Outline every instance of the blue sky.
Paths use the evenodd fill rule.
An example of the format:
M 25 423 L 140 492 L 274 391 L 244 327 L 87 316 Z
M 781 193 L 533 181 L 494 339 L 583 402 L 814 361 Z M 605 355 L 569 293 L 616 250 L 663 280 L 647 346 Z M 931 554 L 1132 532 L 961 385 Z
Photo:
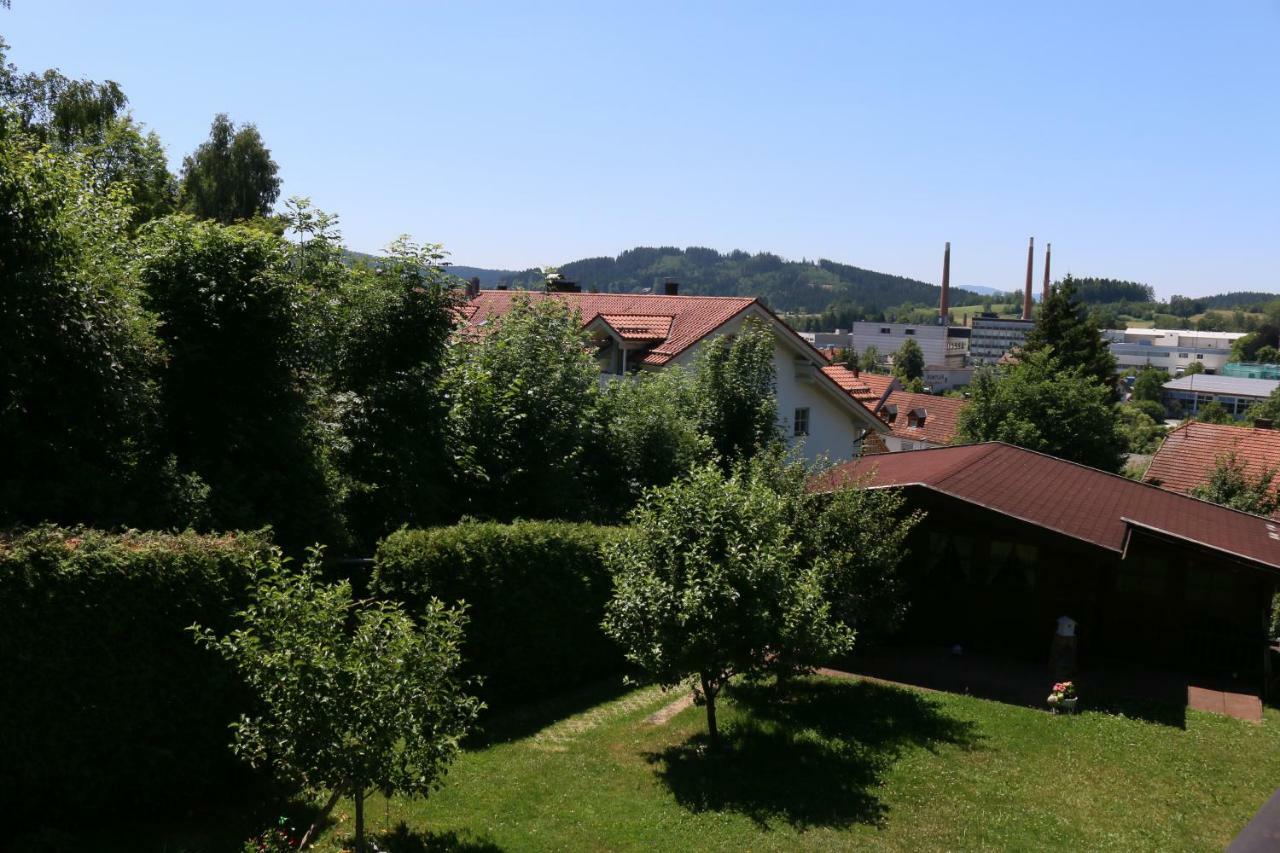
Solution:
M 789 258 L 827 258 L 937 282 L 944 240 L 953 242 L 953 281 L 1015 289 L 1023 280 L 1027 237 L 1037 237 L 1037 282 L 1044 241 L 1054 244 L 1054 271 L 1147 281 L 1162 295 L 1280 288 L 1280 2 L 1007 4 L 913 3 L 585 3 L 581 4 L 169 2 L 15 0 L 0 20 L 12 61 L 25 71 L 57 66 L 67 74 L 121 82 L 136 117 L 161 135 L 174 165 L 205 136 L 215 111 L 258 125 L 282 170 L 283 196 L 299 194 L 340 215 L 348 243 L 373 252 L 401 233 L 444 245 L 458 264 L 520 268 L 658 244 L 773 251 Z

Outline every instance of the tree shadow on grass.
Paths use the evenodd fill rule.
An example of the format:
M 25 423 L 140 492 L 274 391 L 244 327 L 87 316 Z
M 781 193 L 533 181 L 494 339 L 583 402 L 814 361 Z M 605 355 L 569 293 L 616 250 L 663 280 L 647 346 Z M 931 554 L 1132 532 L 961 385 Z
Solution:
M 440 832 L 422 832 L 411 829 L 402 821 L 391 832 L 378 837 L 379 847 L 391 853 L 499 853 L 503 849 L 485 838 L 468 838 L 454 831 Z
M 647 757 L 679 804 L 692 811 L 732 811 L 746 815 L 764 830 L 779 821 L 801 829 L 820 827 L 842 828 L 855 824 L 882 825 L 889 809 L 875 793 L 885 774 L 906 750 L 919 747 L 934 751 L 943 744 L 973 749 L 980 742 L 973 723 L 947 716 L 936 701 L 918 693 L 868 683 L 799 680 L 780 685 L 736 686 L 728 693 L 738 716 L 721 735 L 721 749 L 710 751 L 705 734 Z
M 621 697 L 635 687 L 625 682 L 623 675 L 618 675 L 523 705 L 493 709 L 482 718 L 479 726 L 466 738 L 466 746 L 476 748 L 523 739 L 564 718 L 583 712 L 603 703 Z

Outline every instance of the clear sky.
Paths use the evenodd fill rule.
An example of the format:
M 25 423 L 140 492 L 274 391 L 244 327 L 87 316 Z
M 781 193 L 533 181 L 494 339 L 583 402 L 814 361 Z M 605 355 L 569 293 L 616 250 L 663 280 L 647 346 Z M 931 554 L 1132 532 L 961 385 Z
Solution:
M 522 268 L 658 244 L 772 251 L 791 259 L 822 257 L 937 282 L 944 240 L 953 242 L 953 282 L 1016 288 L 1023 282 L 1027 237 L 1037 237 L 1037 283 L 1045 240 L 1054 245 L 1054 271 L 1149 281 L 1161 295 L 1280 289 L 1280 2 L 884 3 L 592 3 L 168 2 L 13 0 L 0 22 L 12 59 L 23 71 L 57 66 L 70 75 L 119 81 L 137 118 L 159 133 L 175 166 L 206 134 L 215 111 L 258 125 L 282 170 L 283 196 L 298 194 L 341 216 L 347 242 L 373 252 L 401 233 L 445 245 L 456 264 Z

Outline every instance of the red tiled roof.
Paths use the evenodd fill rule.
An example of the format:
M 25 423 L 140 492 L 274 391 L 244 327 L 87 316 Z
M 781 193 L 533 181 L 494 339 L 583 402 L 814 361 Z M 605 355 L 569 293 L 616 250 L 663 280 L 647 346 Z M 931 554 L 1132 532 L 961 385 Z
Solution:
M 484 290 L 470 301 L 476 310 L 467 320 L 467 328 L 473 328 L 491 317 L 502 317 L 517 299 L 537 300 L 551 298 L 562 300 L 580 313 L 585 327 L 603 314 L 618 322 L 625 316 L 643 319 L 640 325 L 652 331 L 656 325 L 652 322 L 658 317 L 671 321 L 664 339 L 632 338 L 657 341 L 640 359 L 641 363 L 658 366 L 668 362 L 756 302 L 753 298 L 739 297 L 678 296 L 635 294 L 549 293 L 530 291 Z
M 863 381 L 863 377 L 855 374 L 844 365 L 833 364 L 822 367 L 821 371 L 852 397 L 865 405 L 873 406 L 879 399 L 882 393 L 877 393 L 867 382 Z
M 1192 422 L 1171 430 L 1154 456 L 1144 476 L 1144 481 L 1168 490 L 1187 493 L 1208 481 L 1220 456 L 1234 452 L 1250 475 L 1256 476 L 1266 469 L 1280 468 L 1280 431 L 1247 427 Z
M 599 317 L 625 340 L 650 341 L 665 341 L 670 333 L 674 318 L 672 316 L 640 315 L 601 313 Z
M 949 445 L 955 438 L 959 413 L 968 404 L 968 400 L 897 390 L 892 390 L 885 403 L 896 407 L 896 416 L 890 423 L 892 432 L 899 437 L 915 441 L 923 441 L 933 445 Z M 917 409 L 924 410 L 924 425 L 912 426 L 913 420 L 908 414 Z
M 872 487 L 920 486 L 1123 555 L 1131 531 L 1135 529 L 1200 545 L 1270 569 L 1280 570 L 1280 525 L 1265 519 L 1007 444 L 992 442 L 863 457 L 832 469 L 814 482 L 814 489 L 828 489 L 867 479 Z

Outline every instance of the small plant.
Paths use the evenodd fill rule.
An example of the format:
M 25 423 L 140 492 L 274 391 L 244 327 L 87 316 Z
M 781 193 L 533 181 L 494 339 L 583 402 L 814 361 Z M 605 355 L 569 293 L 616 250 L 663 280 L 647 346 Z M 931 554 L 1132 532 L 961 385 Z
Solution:
M 1067 707 L 1073 706 L 1078 696 L 1074 683 L 1070 681 L 1059 682 L 1054 684 L 1051 692 L 1047 698 L 1047 701 L 1050 706 L 1055 708 L 1063 705 Z
M 286 817 L 281 817 L 277 826 L 267 829 L 246 841 L 242 849 L 242 853 L 292 853 L 299 848 L 298 841 L 292 834 L 293 828 L 287 825 Z

